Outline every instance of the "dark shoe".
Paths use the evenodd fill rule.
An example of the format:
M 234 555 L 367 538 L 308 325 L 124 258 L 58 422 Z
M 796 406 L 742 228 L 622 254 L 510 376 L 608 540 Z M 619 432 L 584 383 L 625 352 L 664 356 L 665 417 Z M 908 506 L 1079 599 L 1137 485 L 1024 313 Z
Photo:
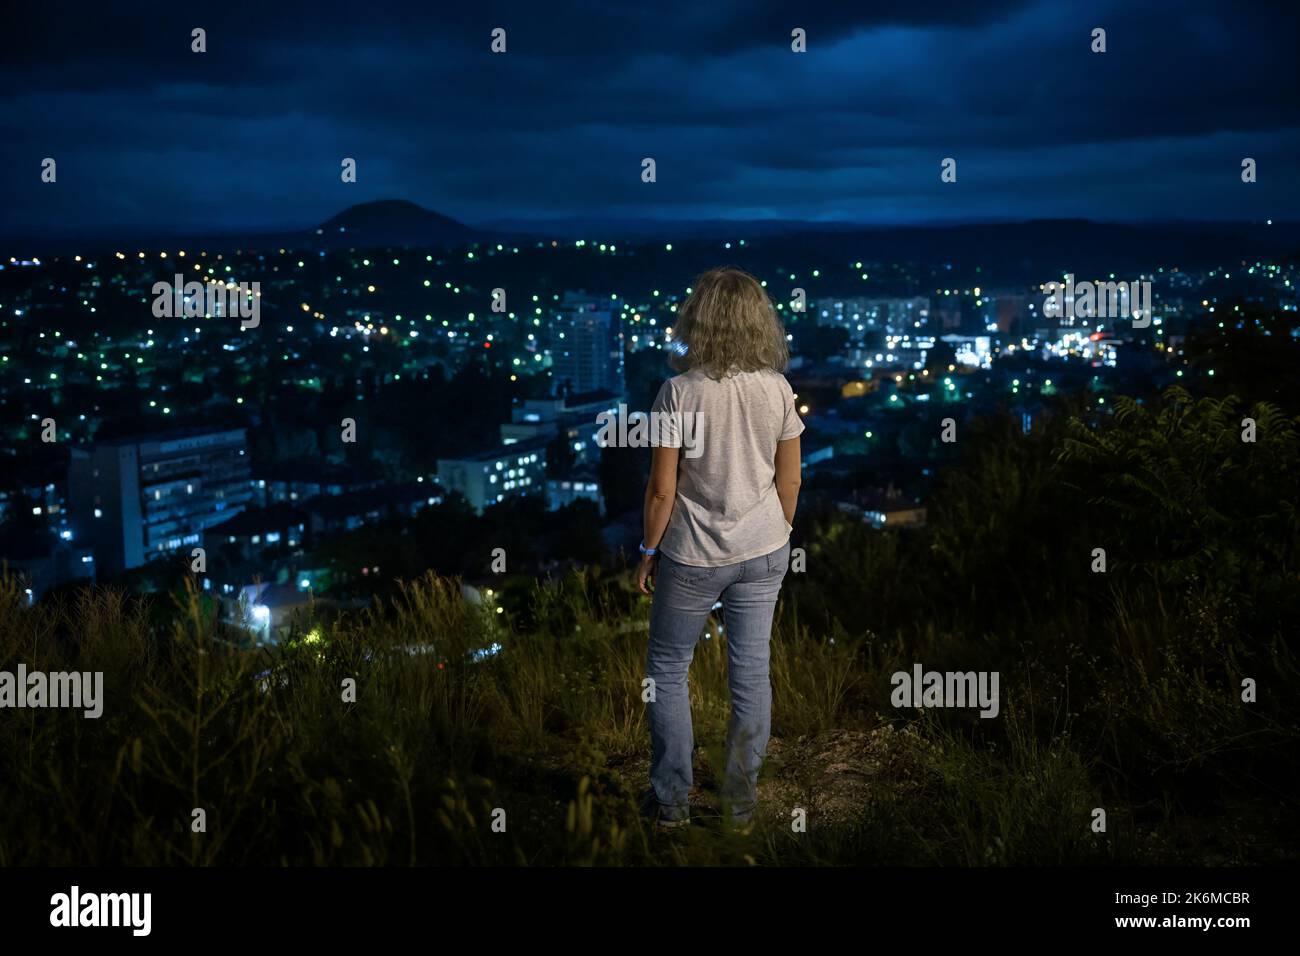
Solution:
M 677 819 L 665 817 L 663 808 L 659 803 L 653 788 L 648 787 L 640 793 L 638 802 L 640 813 L 655 824 L 656 829 L 663 831 L 680 829 L 690 824 L 689 810 L 685 811 L 687 815 Z

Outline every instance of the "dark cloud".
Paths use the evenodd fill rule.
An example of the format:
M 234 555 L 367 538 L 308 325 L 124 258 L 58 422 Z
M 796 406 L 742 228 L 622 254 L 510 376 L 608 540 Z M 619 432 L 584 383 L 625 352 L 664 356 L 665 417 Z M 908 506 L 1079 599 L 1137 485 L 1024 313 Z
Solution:
M 1298 14 L 1280 3 L 908 3 L 890 2 L 810 5 L 778 3 L 278 4 L 120 5 L 22 4 L 0 24 L 0 201 L 9 235 L 124 229 L 220 230 L 309 224 L 366 198 L 405 197 L 467 220 L 561 216 L 837 218 L 906 221 L 1059 215 L 1101 218 L 1296 217 L 1300 84 L 1293 62 Z M 1236 171 L 1246 154 L 1260 160 L 1260 183 L 1243 188 Z M 937 164 L 946 155 L 959 159 L 958 184 L 940 187 Z M 357 157 L 361 180 L 353 187 L 338 182 L 341 157 Z M 491 56 L 487 37 L 495 25 L 508 29 L 510 53 Z M 60 161 L 57 187 L 39 183 L 39 162 L 48 155 Z M 649 188 L 638 180 L 642 156 L 656 158 L 660 181 Z M 808 30 L 809 54 L 790 54 L 789 33 L 795 25 Z M 1089 33 L 1097 25 L 1109 31 L 1106 55 L 1089 52 Z M 189 30 L 207 28 L 210 53 L 189 53 Z

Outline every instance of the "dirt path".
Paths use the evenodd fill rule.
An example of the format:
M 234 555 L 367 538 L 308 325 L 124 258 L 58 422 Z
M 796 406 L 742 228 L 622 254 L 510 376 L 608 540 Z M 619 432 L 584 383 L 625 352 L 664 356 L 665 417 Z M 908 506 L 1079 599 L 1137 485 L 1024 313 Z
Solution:
M 916 755 L 922 742 L 913 731 L 897 732 L 887 724 L 870 731 L 834 730 L 812 735 L 771 739 L 759 784 L 759 816 L 765 819 L 789 822 L 794 809 L 806 810 L 808 824 L 842 824 L 863 816 L 880 797 L 915 791 L 921 787 Z M 717 796 L 722 755 L 721 748 L 698 746 L 695 753 L 694 772 L 696 784 L 690 795 L 692 815 L 704 818 L 720 815 Z M 624 780 L 640 789 L 648 783 L 649 754 L 633 757 L 617 767 Z

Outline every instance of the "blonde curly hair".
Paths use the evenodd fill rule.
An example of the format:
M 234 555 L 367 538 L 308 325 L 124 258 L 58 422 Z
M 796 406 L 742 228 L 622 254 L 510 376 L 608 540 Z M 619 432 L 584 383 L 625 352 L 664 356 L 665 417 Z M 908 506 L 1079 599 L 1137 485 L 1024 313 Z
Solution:
M 691 293 L 679 311 L 673 331 L 673 347 L 669 362 L 679 373 L 699 368 L 716 380 L 735 372 L 768 369 L 784 373 L 788 366 L 789 354 L 784 327 L 763 287 L 752 275 L 737 268 L 723 267 L 707 271 L 693 283 Z

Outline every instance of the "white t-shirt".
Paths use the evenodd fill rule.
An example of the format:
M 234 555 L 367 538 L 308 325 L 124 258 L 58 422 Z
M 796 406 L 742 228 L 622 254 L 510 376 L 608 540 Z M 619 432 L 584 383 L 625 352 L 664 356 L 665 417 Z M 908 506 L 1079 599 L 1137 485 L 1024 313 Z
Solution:
M 697 368 L 665 381 L 652 406 L 652 422 L 658 414 L 658 445 L 680 448 L 675 506 L 659 548 L 672 559 L 686 565 L 715 567 L 738 563 L 782 548 L 793 528 L 785 519 L 774 484 L 776 443 L 799 436 L 805 428 L 795 408 L 793 392 L 785 377 L 776 371 L 734 372 L 719 382 Z

